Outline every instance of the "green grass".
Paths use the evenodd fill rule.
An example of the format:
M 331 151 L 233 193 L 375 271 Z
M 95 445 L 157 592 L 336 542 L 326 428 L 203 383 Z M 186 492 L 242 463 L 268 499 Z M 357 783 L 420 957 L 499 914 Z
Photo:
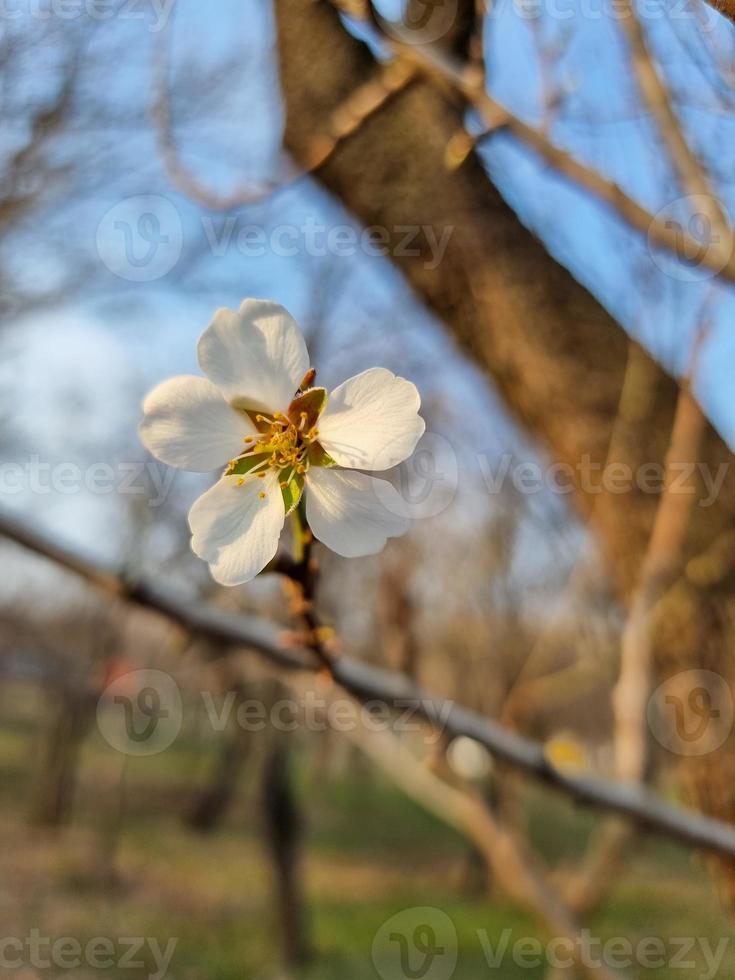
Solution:
M 82 753 L 81 778 L 73 825 L 59 836 L 28 829 L 25 818 L 36 740 L 33 718 L 21 703 L 17 713 L 6 701 L 0 731 L 0 907 L 4 936 L 25 936 L 34 927 L 50 937 L 74 936 L 84 944 L 95 937 L 151 936 L 164 946 L 172 937 L 178 941 L 168 980 L 263 980 L 283 976 L 272 876 L 259 825 L 258 794 L 250 770 L 225 825 L 214 835 L 202 837 L 187 830 L 180 818 L 209 765 L 211 748 L 189 735 L 162 755 L 129 761 L 125 768 L 127 806 L 121 835 L 110 860 L 108 821 L 117 795 L 120 758 L 92 733 Z M 313 961 L 298 975 L 304 980 L 403 980 L 396 943 L 381 946 L 387 956 L 378 974 L 370 950 L 384 923 L 403 912 L 394 929 L 412 937 L 415 924 L 406 909 L 430 907 L 448 915 L 457 938 L 456 980 L 498 976 L 504 980 L 541 980 L 545 966 L 524 967 L 507 954 L 499 970 L 487 966 L 481 936 L 495 947 L 509 929 L 509 944 L 539 934 L 529 917 L 499 892 L 472 892 L 467 881 L 468 844 L 363 765 L 338 779 L 324 777 L 317 769 L 307 744 L 297 774 L 298 791 L 306 816 L 303 880 Z M 588 927 L 602 938 L 705 937 L 713 941 L 733 936 L 730 921 L 717 903 L 712 883 L 698 861 L 678 847 L 645 838 L 629 855 L 628 864 L 611 885 L 608 899 Z M 581 853 L 597 817 L 535 787 L 524 798 L 525 816 L 538 853 L 549 863 L 570 866 Z M 150 955 L 142 968 L 59 971 L 40 975 L 78 980 L 101 976 L 115 980 L 138 980 L 154 973 Z M 707 975 L 701 957 L 693 969 L 644 969 L 636 973 L 652 980 L 700 980 Z M 735 977 L 735 937 L 716 977 Z M 443 976 L 440 958 L 427 980 Z

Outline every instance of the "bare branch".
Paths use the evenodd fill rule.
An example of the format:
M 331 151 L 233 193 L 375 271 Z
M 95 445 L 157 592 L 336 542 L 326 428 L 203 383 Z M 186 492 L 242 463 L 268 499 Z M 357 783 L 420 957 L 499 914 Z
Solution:
M 487 136 L 502 130 L 509 132 L 532 150 L 561 174 L 608 205 L 633 228 L 646 235 L 651 242 L 681 257 L 688 254 L 701 256 L 701 265 L 726 280 L 735 282 L 735 251 L 722 239 L 705 243 L 696 240 L 675 223 L 661 220 L 625 192 L 621 187 L 556 144 L 541 130 L 525 122 L 488 94 L 476 70 L 468 70 L 444 51 L 432 45 L 408 45 L 375 30 L 376 39 L 389 48 L 395 56 L 408 61 L 455 93 L 459 93 L 478 113 L 488 127 Z
M 328 664 L 333 680 L 361 701 L 412 704 L 419 715 L 451 736 L 465 736 L 475 739 L 502 761 L 564 793 L 580 803 L 629 818 L 639 825 L 686 844 L 735 858 L 735 829 L 720 821 L 669 804 L 643 787 L 621 785 L 613 781 L 568 775 L 555 768 L 539 744 L 507 730 L 495 722 L 418 687 L 408 679 L 340 655 Z M 44 534 L 10 516 L 0 514 L 0 535 L 69 569 L 112 595 L 161 613 L 191 632 L 207 636 L 225 646 L 250 647 L 279 667 L 287 669 L 324 669 L 324 662 L 315 660 L 313 654 L 288 645 L 278 627 L 259 618 L 231 615 L 169 588 L 141 580 L 131 583 L 121 571 L 107 568 L 71 549 L 63 547 Z
M 227 212 L 246 205 L 260 202 L 303 179 L 326 162 L 342 142 L 358 131 L 365 121 L 389 101 L 391 97 L 405 88 L 417 74 L 415 69 L 404 62 L 395 62 L 379 67 L 374 76 L 350 93 L 332 115 L 324 132 L 315 138 L 307 159 L 306 169 L 258 184 L 248 181 L 225 194 L 220 194 L 203 184 L 183 163 L 176 143 L 168 79 L 168 59 L 163 38 L 155 70 L 154 98 L 151 111 L 159 149 L 167 175 L 172 184 L 190 199 L 211 210 Z
M 630 60 L 642 99 L 650 111 L 668 152 L 682 188 L 686 194 L 695 195 L 699 198 L 697 206 L 718 237 L 711 236 L 713 246 L 722 253 L 725 263 L 733 254 L 733 230 L 721 204 L 714 192 L 704 166 L 690 147 L 681 125 L 672 107 L 669 93 L 649 50 L 643 29 L 632 0 L 623 0 L 619 22 L 627 38 L 630 50 Z
M 652 633 L 652 619 L 655 608 L 680 566 L 693 503 L 693 495 L 684 491 L 672 491 L 673 477 L 683 467 L 694 466 L 700 455 L 700 446 L 706 430 L 706 417 L 691 393 L 691 372 L 683 382 L 677 403 L 671 439 L 665 462 L 666 482 L 656 514 L 649 544 L 643 559 L 640 579 L 623 633 L 620 676 L 613 693 L 613 703 L 615 715 L 615 759 L 617 776 L 624 780 L 644 780 L 649 756 L 646 720 L 646 708 L 650 695 L 654 648 Z

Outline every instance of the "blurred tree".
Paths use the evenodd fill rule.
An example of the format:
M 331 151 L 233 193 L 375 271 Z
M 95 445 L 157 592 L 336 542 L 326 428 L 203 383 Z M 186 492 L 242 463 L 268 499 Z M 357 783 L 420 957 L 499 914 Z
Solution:
M 617 430 L 614 458 L 607 457 L 628 366 L 629 341 L 625 332 L 596 299 L 555 259 L 523 224 L 488 177 L 477 153 L 471 148 L 458 168 L 446 166 L 447 146 L 464 128 L 466 101 L 457 91 L 418 73 L 343 141 L 315 173 L 366 226 L 381 226 L 395 240 L 403 227 L 419 225 L 452 232 L 440 266 L 432 268 L 425 253 L 393 256 L 410 283 L 493 380 L 514 415 L 555 460 L 568 465 L 577 478 L 576 505 L 589 518 L 609 562 L 621 602 L 628 603 L 634 593 L 658 503 L 656 493 L 617 493 L 584 479 L 608 462 L 624 464 L 630 473 L 664 460 L 672 429 L 679 384 L 641 350 L 629 382 L 635 393 Z M 735 667 L 728 651 L 731 640 L 732 585 L 725 574 L 706 584 L 684 573 L 688 562 L 714 548 L 735 517 L 734 456 L 709 423 L 703 436 L 701 461 L 713 473 L 727 474 L 714 504 L 694 509 L 682 562 L 666 584 L 668 591 L 656 621 L 656 659 L 662 676 L 690 668 L 707 668 L 721 674 L 735 690 Z M 275 0 L 288 147 L 305 166 L 313 159 L 313 145 L 351 94 L 382 71 L 368 47 L 348 33 L 332 3 L 307 0 Z M 731 822 L 735 819 L 735 735 L 718 751 L 683 765 L 697 799 L 703 810 Z M 461 0 L 459 25 L 474 13 L 474 0 Z M 726 877 L 730 898 L 735 900 L 735 867 L 729 866 Z M 472 36 L 464 26 L 459 39 Z
M 93 725 L 98 701 L 105 684 L 106 664 L 110 662 L 120 642 L 118 630 L 106 609 L 93 607 L 86 609 L 72 609 L 52 617 L 37 619 L 33 627 L 37 648 L 46 661 L 44 689 L 46 704 L 40 732 L 39 748 L 30 807 L 30 822 L 41 826 L 58 827 L 70 820 L 78 778 L 80 752 L 83 741 Z
M 303 965 L 309 956 L 301 877 L 301 849 L 304 826 L 301 810 L 294 785 L 290 759 L 293 737 L 273 728 L 270 732 L 262 772 L 262 800 L 264 829 L 273 864 L 278 924 L 286 965 L 292 967 Z M 286 690 L 275 681 L 271 688 L 276 698 Z
M 232 699 L 230 718 L 227 730 L 219 733 L 212 768 L 207 783 L 199 793 L 193 805 L 185 816 L 186 822 L 193 830 L 202 833 L 211 833 L 219 827 L 229 811 L 235 799 L 243 771 L 252 751 L 252 736 L 247 727 L 238 723 L 237 711 L 248 698 L 248 688 L 242 679 L 242 671 L 238 665 L 234 668 L 227 659 L 220 659 L 214 665 L 220 687 L 220 693 Z

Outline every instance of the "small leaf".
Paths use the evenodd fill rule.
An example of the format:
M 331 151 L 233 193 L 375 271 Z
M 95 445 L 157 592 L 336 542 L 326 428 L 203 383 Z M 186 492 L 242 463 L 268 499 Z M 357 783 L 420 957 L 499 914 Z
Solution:
M 301 425 L 302 415 L 305 415 L 305 427 L 307 431 L 315 425 L 327 402 L 327 392 L 325 388 L 315 387 L 307 390 L 293 400 L 288 411 L 289 419 L 297 426 Z
M 233 461 L 227 471 L 227 475 L 241 475 L 246 474 L 258 466 L 262 464 L 269 458 L 269 454 L 258 454 L 243 456 Z
M 285 510 L 287 516 L 295 509 L 301 498 L 304 487 L 304 474 L 294 473 L 293 470 L 283 470 L 280 477 L 282 485 L 286 481 L 286 486 L 281 485 L 281 490 L 283 498 Z
M 312 442 L 308 449 L 308 461 L 310 465 L 321 467 L 333 467 L 337 463 L 326 452 L 318 442 Z

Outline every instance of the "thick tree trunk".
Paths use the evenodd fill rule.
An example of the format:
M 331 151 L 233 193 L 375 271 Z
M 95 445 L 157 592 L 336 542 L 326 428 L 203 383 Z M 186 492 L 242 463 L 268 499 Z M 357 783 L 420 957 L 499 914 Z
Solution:
M 458 170 L 448 170 L 444 162 L 447 143 L 462 128 L 463 108 L 431 82 L 416 80 L 393 96 L 338 148 L 316 175 L 365 225 L 385 228 L 395 246 L 407 226 L 430 227 L 436 237 L 451 232 L 443 260 L 435 267 L 425 231 L 417 238 L 423 254 L 392 256 L 416 291 L 492 378 L 512 413 L 553 457 L 579 474 L 576 502 L 597 531 L 623 602 L 633 591 L 658 500 L 657 493 L 593 491 L 583 483 L 606 459 L 618 410 L 630 345 L 625 331 L 523 225 L 489 179 L 478 157 L 472 153 Z M 715 562 L 691 562 L 666 601 L 657 656 L 662 676 L 701 666 L 722 674 L 733 688 L 735 673 L 730 655 L 735 539 L 721 536 L 735 525 L 735 478 L 732 454 L 710 425 L 704 440 L 702 460 L 713 475 L 726 466 L 724 483 L 713 506 L 696 506 L 687 542 L 687 562 L 721 542 Z M 318 138 L 329 132 L 332 115 L 347 96 L 379 71 L 369 50 L 347 33 L 328 0 L 274 0 L 286 116 L 286 144 L 297 160 L 308 163 Z M 616 430 L 615 459 L 635 471 L 645 463 L 662 463 L 671 431 L 678 384 L 640 351 L 633 376 L 637 397 Z M 730 738 L 721 749 L 693 760 L 686 770 L 703 809 L 726 820 L 735 820 L 735 740 Z M 727 878 L 735 898 L 735 868 Z

